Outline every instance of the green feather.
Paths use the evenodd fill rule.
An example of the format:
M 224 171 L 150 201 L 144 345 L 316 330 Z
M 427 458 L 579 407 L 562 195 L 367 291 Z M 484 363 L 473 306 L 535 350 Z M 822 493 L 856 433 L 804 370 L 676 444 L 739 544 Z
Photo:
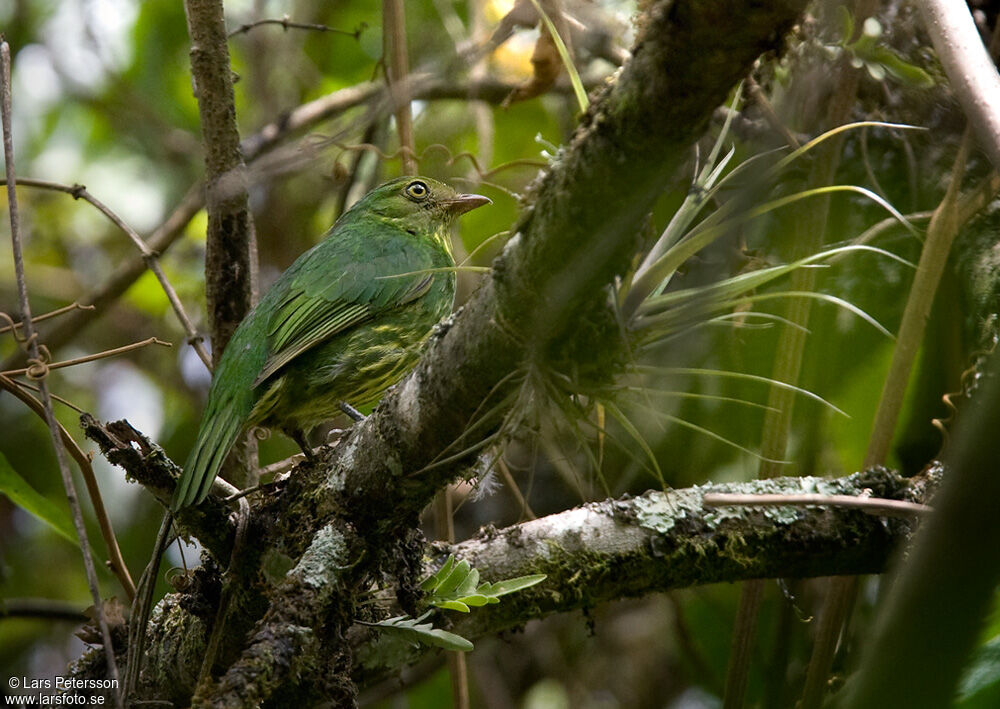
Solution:
M 253 426 L 262 425 L 305 431 L 337 414 L 341 401 L 360 407 L 374 402 L 412 367 L 434 324 L 451 310 L 456 282 L 447 230 L 456 216 L 489 201 L 476 195 L 460 195 L 446 185 L 427 178 L 398 178 L 375 189 L 344 214 L 321 241 L 283 273 L 241 324 L 218 362 L 198 435 L 170 505 L 173 511 L 203 501 L 237 439 Z

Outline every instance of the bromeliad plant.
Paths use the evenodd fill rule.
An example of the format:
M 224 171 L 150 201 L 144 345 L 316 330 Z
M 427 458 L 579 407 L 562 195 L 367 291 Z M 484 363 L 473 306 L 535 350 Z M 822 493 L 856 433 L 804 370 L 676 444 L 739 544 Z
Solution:
M 913 126 L 867 121 L 837 127 L 782 156 L 778 150 L 757 155 L 732 168 L 735 147 L 723 154 L 735 110 L 731 111 L 703 167 L 698 170 L 689 193 L 630 278 L 624 279 L 612 293 L 625 352 L 624 372 L 609 382 L 598 383 L 536 363 L 529 364 L 522 398 L 536 410 L 534 415 L 520 414 L 520 423 L 554 433 L 545 438 L 571 442 L 575 452 L 587 458 L 607 494 L 611 489 L 600 473 L 605 442 L 625 433 L 620 448 L 667 487 L 655 453 L 630 415 L 633 410 L 650 415 L 659 422 L 682 426 L 758 457 L 758 453 L 706 427 L 669 413 L 652 401 L 666 395 L 681 398 L 700 398 L 763 408 L 759 402 L 719 395 L 664 391 L 648 385 L 650 376 L 679 375 L 761 382 L 792 391 L 844 413 L 812 392 L 770 378 L 737 371 L 661 367 L 650 360 L 658 347 L 710 325 L 763 327 L 787 320 L 756 306 L 779 299 L 807 298 L 832 304 L 866 321 L 888 338 L 893 336 L 863 309 L 844 299 L 828 293 L 773 289 L 776 282 L 798 269 L 828 266 L 852 254 L 870 252 L 909 266 L 913 265 L 886 250 L 863 244 L 861 238 L 783 264 L 771 265 L 695 287 L 677 287 L 677 273 L 712 244 L 741 226 L 803 201 L 835 193 L 857 194 L 884 209 L 911 234 L 918 234 L 913 224 L 884 198 L 860 185 L 840 184 L 804 190 L 768 199 L 765 203 L 748 205 L 735 188 L 750 174 L 756 184 L 775 185 L 791 166 L 819 145 L 845 131 L 875 127 L 913 131 Z M 547 456 L 571 459 L 566 449 Z M 618 424 L 614 431 L 605 425 L 608 418 Z M 638 447 L 643 455 L 629 452 Z

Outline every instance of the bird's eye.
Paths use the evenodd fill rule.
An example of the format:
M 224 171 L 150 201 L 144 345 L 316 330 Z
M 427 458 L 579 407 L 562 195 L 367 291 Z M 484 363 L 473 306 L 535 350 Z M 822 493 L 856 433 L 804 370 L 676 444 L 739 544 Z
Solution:
M 426 198 L 429 194 L 429 187 L 422 181 L 417 180 L 408 184 L 405 190 L 405 194 L 411 199 L 415 201 L 420 201 Z

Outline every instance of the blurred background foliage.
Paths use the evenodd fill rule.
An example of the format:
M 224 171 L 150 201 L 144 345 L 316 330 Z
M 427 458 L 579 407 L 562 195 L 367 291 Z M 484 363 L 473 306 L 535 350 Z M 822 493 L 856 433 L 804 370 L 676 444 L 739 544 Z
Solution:
M 159 225 L 202 174 L 198 113 L 188 70 L 188 40 L 182 4 L 173 0 L 11 0 L 0 4 L 0 25 L 12 47 L 15 145 L 20 175 L 83 185 L 145 236 Z M 770 376 L 778 328 L 735 317 L 672 334 L 633 358 L 658 373 L 626 373 L 613 387 L 628 424 L 605 417 L 606 433 L 594 434 L 598 413 L 584 406 L 593 426 L 523 426 L 501 452 L 527 504 L 505 484 L 481 500 L 464 488 L 455 519 L 459 539 L 486 523 L 501 526 L 610 495 L 634 494 L 659 485 L 653 466 L 670 486 L 754 478 L 767 384 L 670 372 L 670 368 L 698 368 Z M 738 593 L 733 585 L 695 588 L 527 624 L 523 631 L 480 641 L 470 657 L 473 704 L 482 707 L 710 707 L 719 705 Z M 450 97 L 413 102 L 420 172 L 490 196 L 495 205 L 466 216 L 455 236 L 458 256 L 488 266 L 519 212 L 518 196 L 574 128 L 578 108 L 565 76 L 546 94 L 501 107 L 505 91 L 530 79 L 537 29 L 520 29 L 472 70 L 459 59 L 464 42 L 484 42 L 512 8 L 510 0 L 416 0 L 405 3 L 411 67 L 435 76 Z M 852 131 L 844 145 L 838 182 L 869 188 L 921 228 L 942 194 L 963 123 L 910 6 L 895 2 L 884 9 L 877 44 L 896 53 L 866 56 L 854 118 L 919 125 L 923 132 L 874 127 Z M 381 77 L 381 7 L 377 1 L 233 0 L 226 3 L 239 123 L 244 137 L 283 121 L 297 105 Z M 182 461 L 196 431 L 209 379 L 152 275 L 148 273 L 51 357 L 59 361 L 153 337 L 172 343 L 61 370 L 49 379 L 55 393 L 104 420 L 124 418 Z M 251 204 L 256 225 L 262 288 L 316 241 L 343 209 L 374 185 L 401 172 L 395 124 L 389 113 L 360 105 L 298 133 L 251 163 Z M 845 417 L 806 397 L 797 402 L 786 474 L 845 474 L 860 466 L 893 341 L 846 309 L 821 303 L 813 310 L 801 385 L 841 409 Z M 836 14 L 824 5 L 797 28 L 784 60 L 762 59 L 723 143 L 735 151 L 726 171 L 787 143 L 768 111 L 794 136 L 813 138 L 827 128 L 818 112 L 831 88 L 831 67 L 845 48 Z M 66 195 L 22 187 L 19 193 L 26 237 L 27 278 L 36 315 L 84 298 L 136 252 L 134 245 L 93 208 Z M 948 272 L 890 463 L 915 474 L 938 452 L 942 438 L 930 419 L 949 415 L 940 396 L 954 390 L 984 336 L 960 277 Z M 81 610 L 90 603 L 77 548 L 0 495 L 0 597 L 59 599 Z M 810 581 L 769 585 L 747 694 L 759 707 L 791 706 L 802 678 L 818 596 Z M 795 257 L 795 224 L 807 202 L 738 223 L 680 268 L 669 289 L 698 287 Z M 821 271 L 817 290 L 846 300 L 892 331 L 897 329 L 912 269 L 877 253 L 851 253 Z M 573 62 L 587 84 L 611 75 L 634 36 L 634 1 L 566 2 L 574 27 Z M 0 666 L 6 675 L 56 676 L 83 648 L 70 621 L 0 618 Z M 0 452 L 33 489 L 65 509 L 63 490 L 43 422 L 12 397 L 0 392 Z M 126 562 L 136 577 L 153 545 L 161 510 L 152 499 L 97 456 L 93 459 Z M 160 261 L 199 331 L 204 333 L 204 212 L 199 212 Z M 804 189 L 808 155 L 764 184 L 754 168 L 705 201 L 706 214 L 728 202 L 748 207 Z M 889 215 L 885 208 L 858 194 L 834 195 L 826 243 L 846 244 Z M 366 695 L 383 706 L 438 707 L 450 701 L 447 678 L 439 664 L 408 672 L 412 688 L 391 698 Z M 649 236 L 658 235 L 693 188 L 691 179 L 722 129 L 723 110 L 650 219 Z M 885 227 L 871 244 L 915 263 L 921 240 L 899 225 Z M 0 248 L 0 309 L 17 317 L 11 250 Z M 274 462 L 297 449 L 276 433 L 261 444 L 261 463 Z M 997 684 L 969 679 L 964 707 L 985 706 Z M 272 24 L 239 31 L 244 23 L 284 17 L 341 31 L 309 31 Z M 880 592 L 876 580 L 866 583 L 855 624 L 863 627 Z M 989 245 L 995 218 L 976 223 L 964 241 Z M 7 369 L 17 361 L 17 343 L 6 334 L 0 348 Z M 197 550 L 173 548 L 169 564 L 197 563 Z M 59 406 L 62 424 L 79 440 L 76 411 Z M 84 505 L 99 561 L 107 558 L 88 504 Z M 964 179 L 972 186 L 988 167 L 975 156 Z M 124 597 L 114 577 L 104 572 L 102 593 Z M 463 273 L 459 299 L 467 297 L 480 275 Z M 474 82 L 508 87 L 479 94 L 467 88 Z M 978 20 L 991 27 L 995 13 L 984 2 Z M 781 313 L 780 299 L 754 308 Z M 1000 635 L 1000 615 L 984 639 Z M 649 455 L 633 440 L 636 431 L 649 446 Z M 663 418 L 681 419 L 714 435 Z

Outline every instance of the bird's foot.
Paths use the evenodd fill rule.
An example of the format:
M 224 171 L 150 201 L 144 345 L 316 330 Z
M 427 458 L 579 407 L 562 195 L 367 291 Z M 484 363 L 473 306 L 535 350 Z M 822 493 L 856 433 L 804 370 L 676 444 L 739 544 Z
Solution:
M 339 406 L 340 410 L 355 422 L 361 422 L 367 418 L 356 409 L 345 401 L 340 401 Z
M 305 433 L 300 429 L 296 429 L 288 431 L 288 435 L 298 444 L 308 462 L 313 463 L 317 460 L 316 459 L 311 446 L 309 444 Z

